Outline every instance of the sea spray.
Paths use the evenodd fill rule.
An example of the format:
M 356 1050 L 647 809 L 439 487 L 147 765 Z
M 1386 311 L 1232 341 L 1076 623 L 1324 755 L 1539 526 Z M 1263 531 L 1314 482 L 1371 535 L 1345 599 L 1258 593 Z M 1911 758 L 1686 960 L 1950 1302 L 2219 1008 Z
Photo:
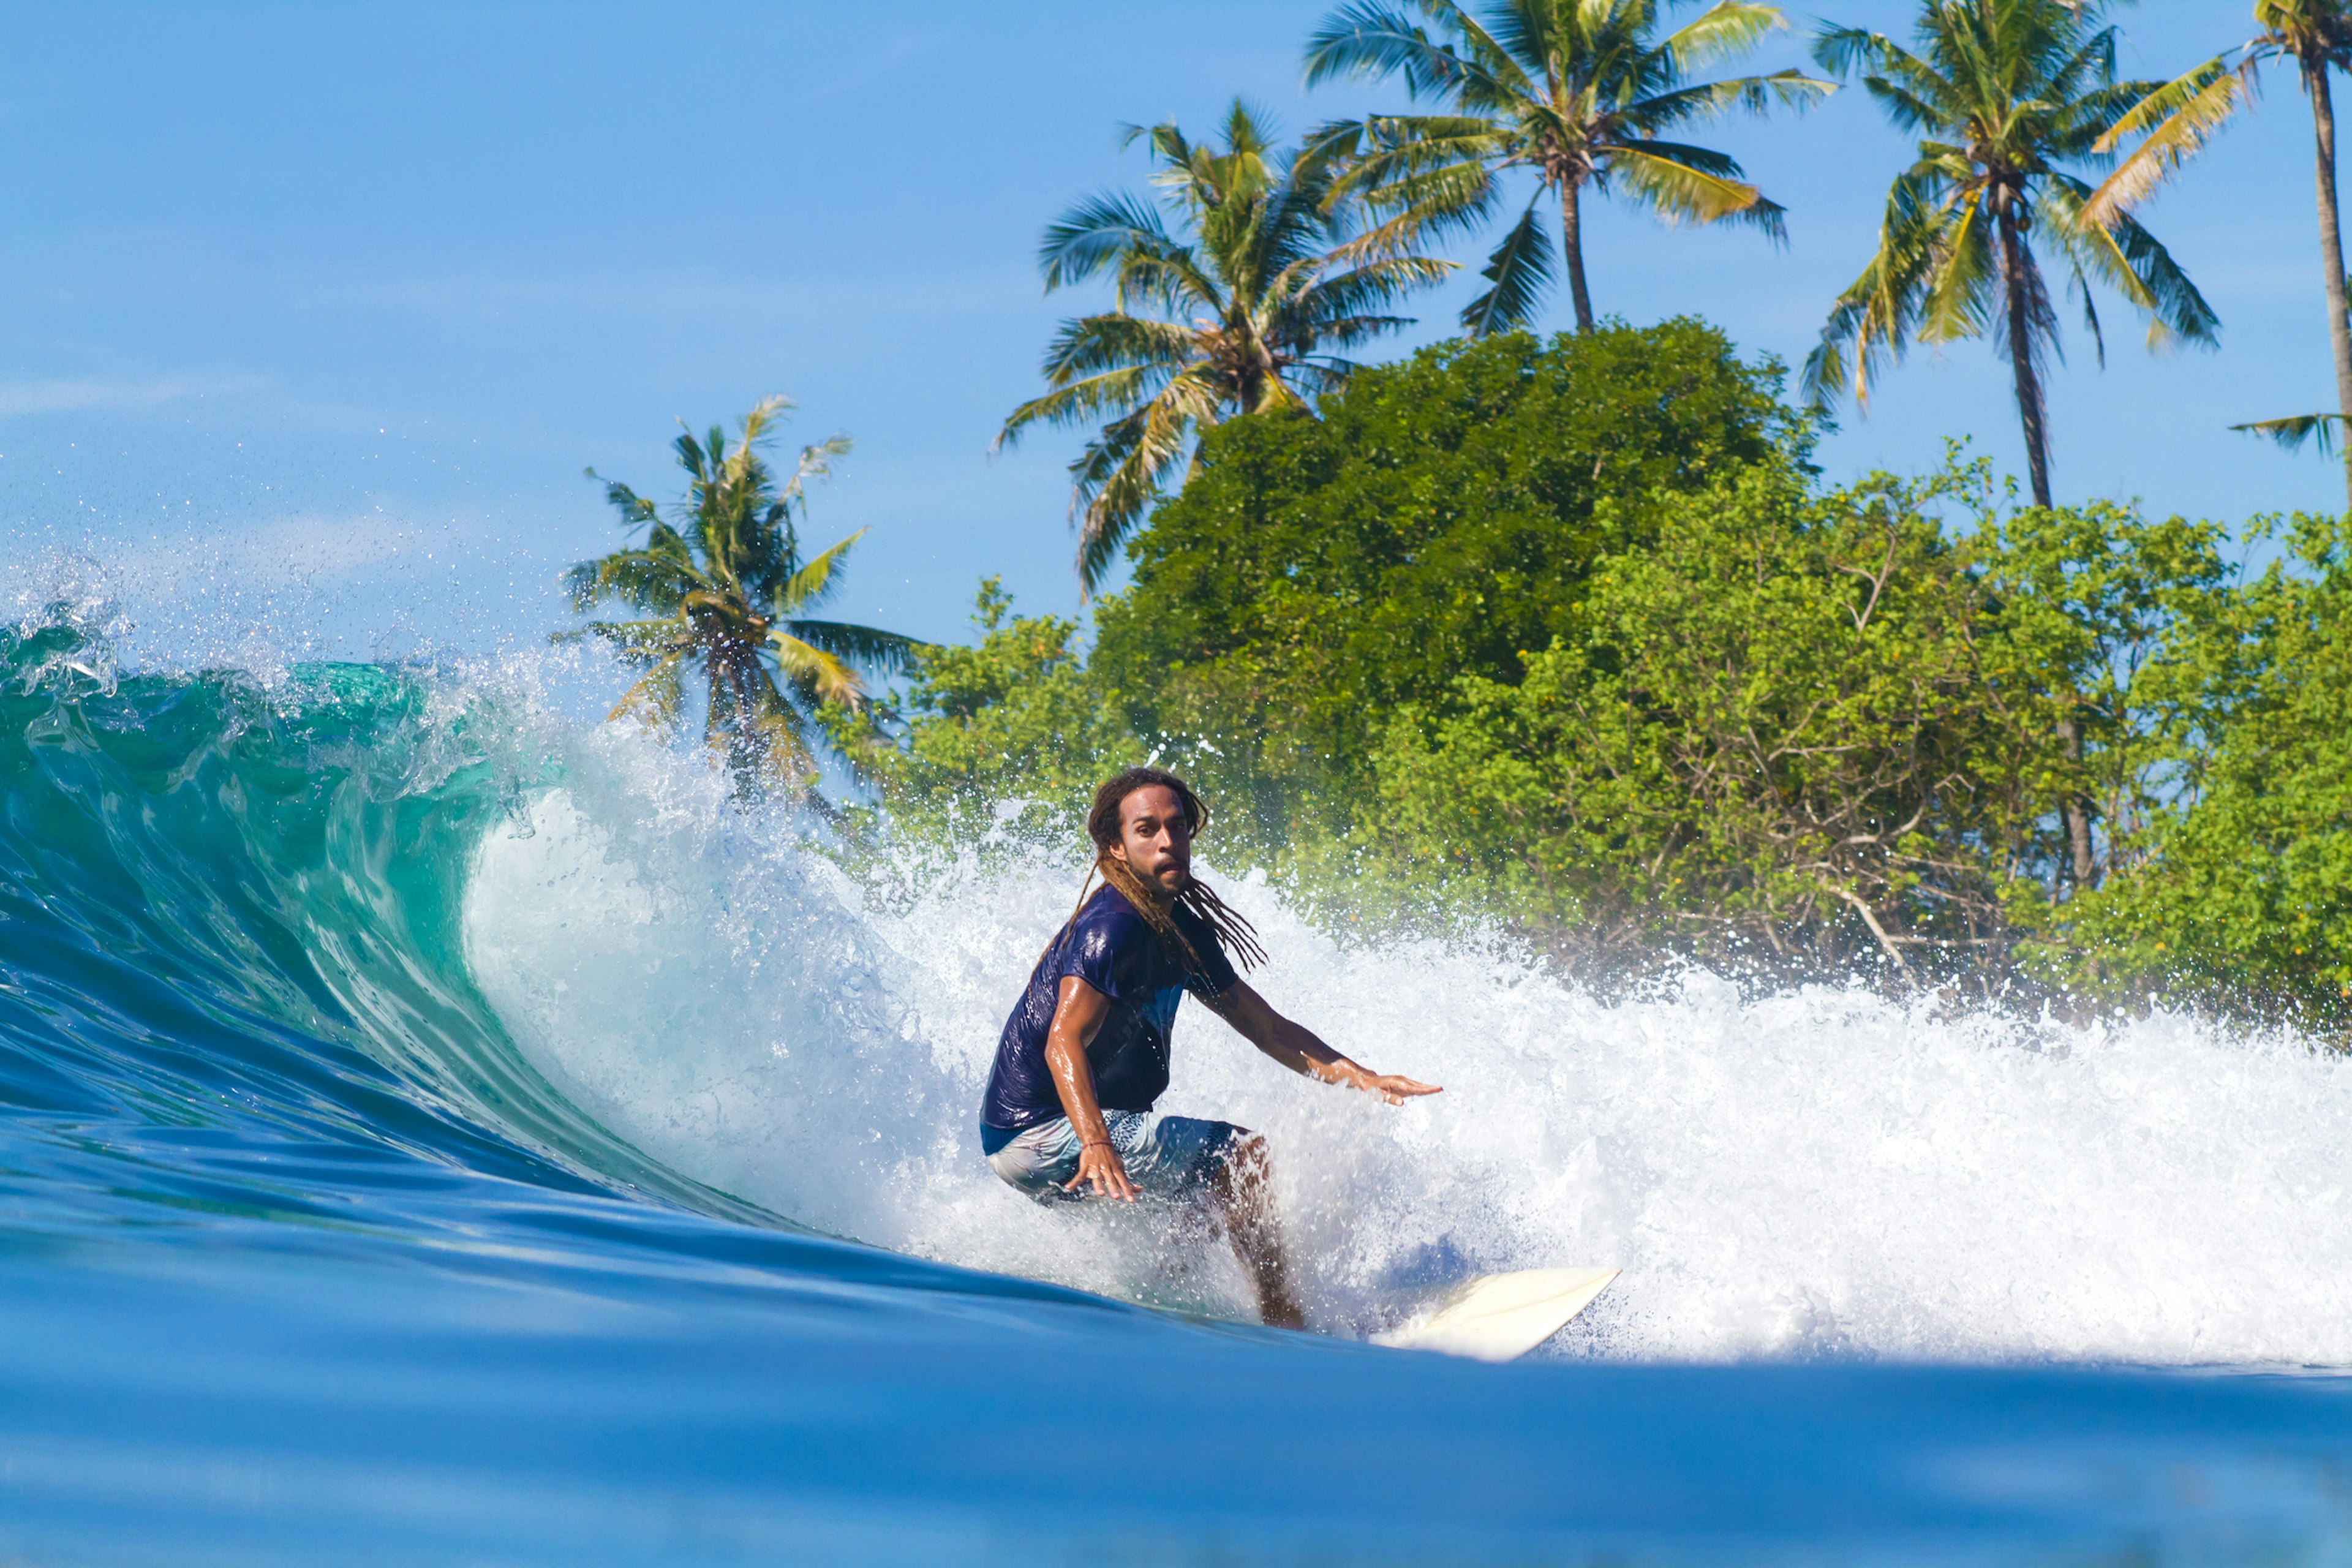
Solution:
M 1359 1334 L 1400 1294 L 1475 1271 L 1591 1262 L 1622 1266 L 1625 1277 L 1552 1353 L 1614 1357 L 1845 1356 L 2320 1363 L 2352 1363 L 2341 1299 L 2352 1281 L 2352 1230 L 2336 1169 L 2352 1131 L 2352 1066 L 2290 1035 L 2246 1034 L 2168 1013 L 2073 1027 L 2033 1016 L 1889 998 L 1860 984 L 1755 993 L 1698 970 L 1647 995 L 1608 1000 L 1495 941 L 1342 943 L 1304 921 L 1260 878 L 1219 880 L 1265 935 L 1276 962 L 1254 980 L 1278 1006 L 1364 1062 L 1444 1083 L 1444 1095 L 1399 1110 L 1286 1074 L 1196 1006 L 1179 1016 L 1167 1110 L 1241 1121 L 1273 1139 L 1282 1208 L 1318 1326 Z M 603 746 L 577 751 L 564 781 L 480 841 L 465 900 L 466 948 L 475 979 L 526 1055 L 581 1109 L 656 1161 L 802 1223 L 895 1249 L 1223 1316 L 1245 1315 L 1242 1279 L 1213 1243 L 1166 1216 L 1040 1209 L 998 1184 L 977 1153 L 975 1109 L 1005 1010 L 1075 895 L 1080 867 L 1047 851 L 941 871 L 906 900 L 874 900 L 778 817 L 745 821 L 657 752 Z

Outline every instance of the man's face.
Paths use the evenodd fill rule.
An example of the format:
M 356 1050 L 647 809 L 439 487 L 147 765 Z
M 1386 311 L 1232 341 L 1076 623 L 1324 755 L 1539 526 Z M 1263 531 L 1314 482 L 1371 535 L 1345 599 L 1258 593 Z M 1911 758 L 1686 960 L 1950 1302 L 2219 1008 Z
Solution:
M 1149 785 L 1129 794 L 1120 805 L 1121 840 L 1115 847 L 1141 880 L 1171 898 L 1182 891 L 1190 880 L 1190 831 L 1181 804 L 1173 790 L 1162 785 Z

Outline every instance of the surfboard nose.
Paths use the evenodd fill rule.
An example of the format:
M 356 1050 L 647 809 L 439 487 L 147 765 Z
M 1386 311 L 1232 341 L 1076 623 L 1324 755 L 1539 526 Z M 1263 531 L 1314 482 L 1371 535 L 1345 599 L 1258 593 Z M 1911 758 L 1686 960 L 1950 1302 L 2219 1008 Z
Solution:
M 1523 1270 L 1475 1278 L 1453 1292 L 1430 1313 L 1401 1328 L 1373 1336 L 1373 1342 L 1391 1348 L 1419 1350 L 1497 1363 L 1514 1360 L 1540 1345 L 1586 1308 L 1621 1272 L 1614 1267 Z

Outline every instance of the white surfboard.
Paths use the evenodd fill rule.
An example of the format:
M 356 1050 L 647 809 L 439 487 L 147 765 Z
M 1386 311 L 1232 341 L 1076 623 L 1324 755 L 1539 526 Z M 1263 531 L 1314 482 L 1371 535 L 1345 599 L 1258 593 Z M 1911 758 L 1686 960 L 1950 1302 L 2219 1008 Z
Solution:
M 1450 1292 L 1430 1311 L 1397 1329 L 1372 1336 L 1374 1342 L 1393 1348 L 1428 1351 L 1491 1362 L 1511 1361 L 1537 1348 L 1588 1306 L 1621 1271 L 1611 1268 L 1529 1269 L 1477 1278 Z

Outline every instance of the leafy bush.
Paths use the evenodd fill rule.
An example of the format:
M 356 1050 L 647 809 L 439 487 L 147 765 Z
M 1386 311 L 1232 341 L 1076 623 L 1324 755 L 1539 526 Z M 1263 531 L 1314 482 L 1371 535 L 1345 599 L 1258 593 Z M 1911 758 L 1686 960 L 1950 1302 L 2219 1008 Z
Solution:
M 2286 555 L 2249 583 L 2220 585 L 2180 606 L 2167 626 L 2161 687 L 2147 701 L 2149 770 L 2162 784 L 2121 844 L 2116 874 L 2073 906 L 2030 955 L 2042 973 L 2097 995 L 2190 995 L 2241 1012 L 2338 1028 L 2352 1013 L 2352 543 L 2346 519 L 2297 517 L 2285 527 Z

